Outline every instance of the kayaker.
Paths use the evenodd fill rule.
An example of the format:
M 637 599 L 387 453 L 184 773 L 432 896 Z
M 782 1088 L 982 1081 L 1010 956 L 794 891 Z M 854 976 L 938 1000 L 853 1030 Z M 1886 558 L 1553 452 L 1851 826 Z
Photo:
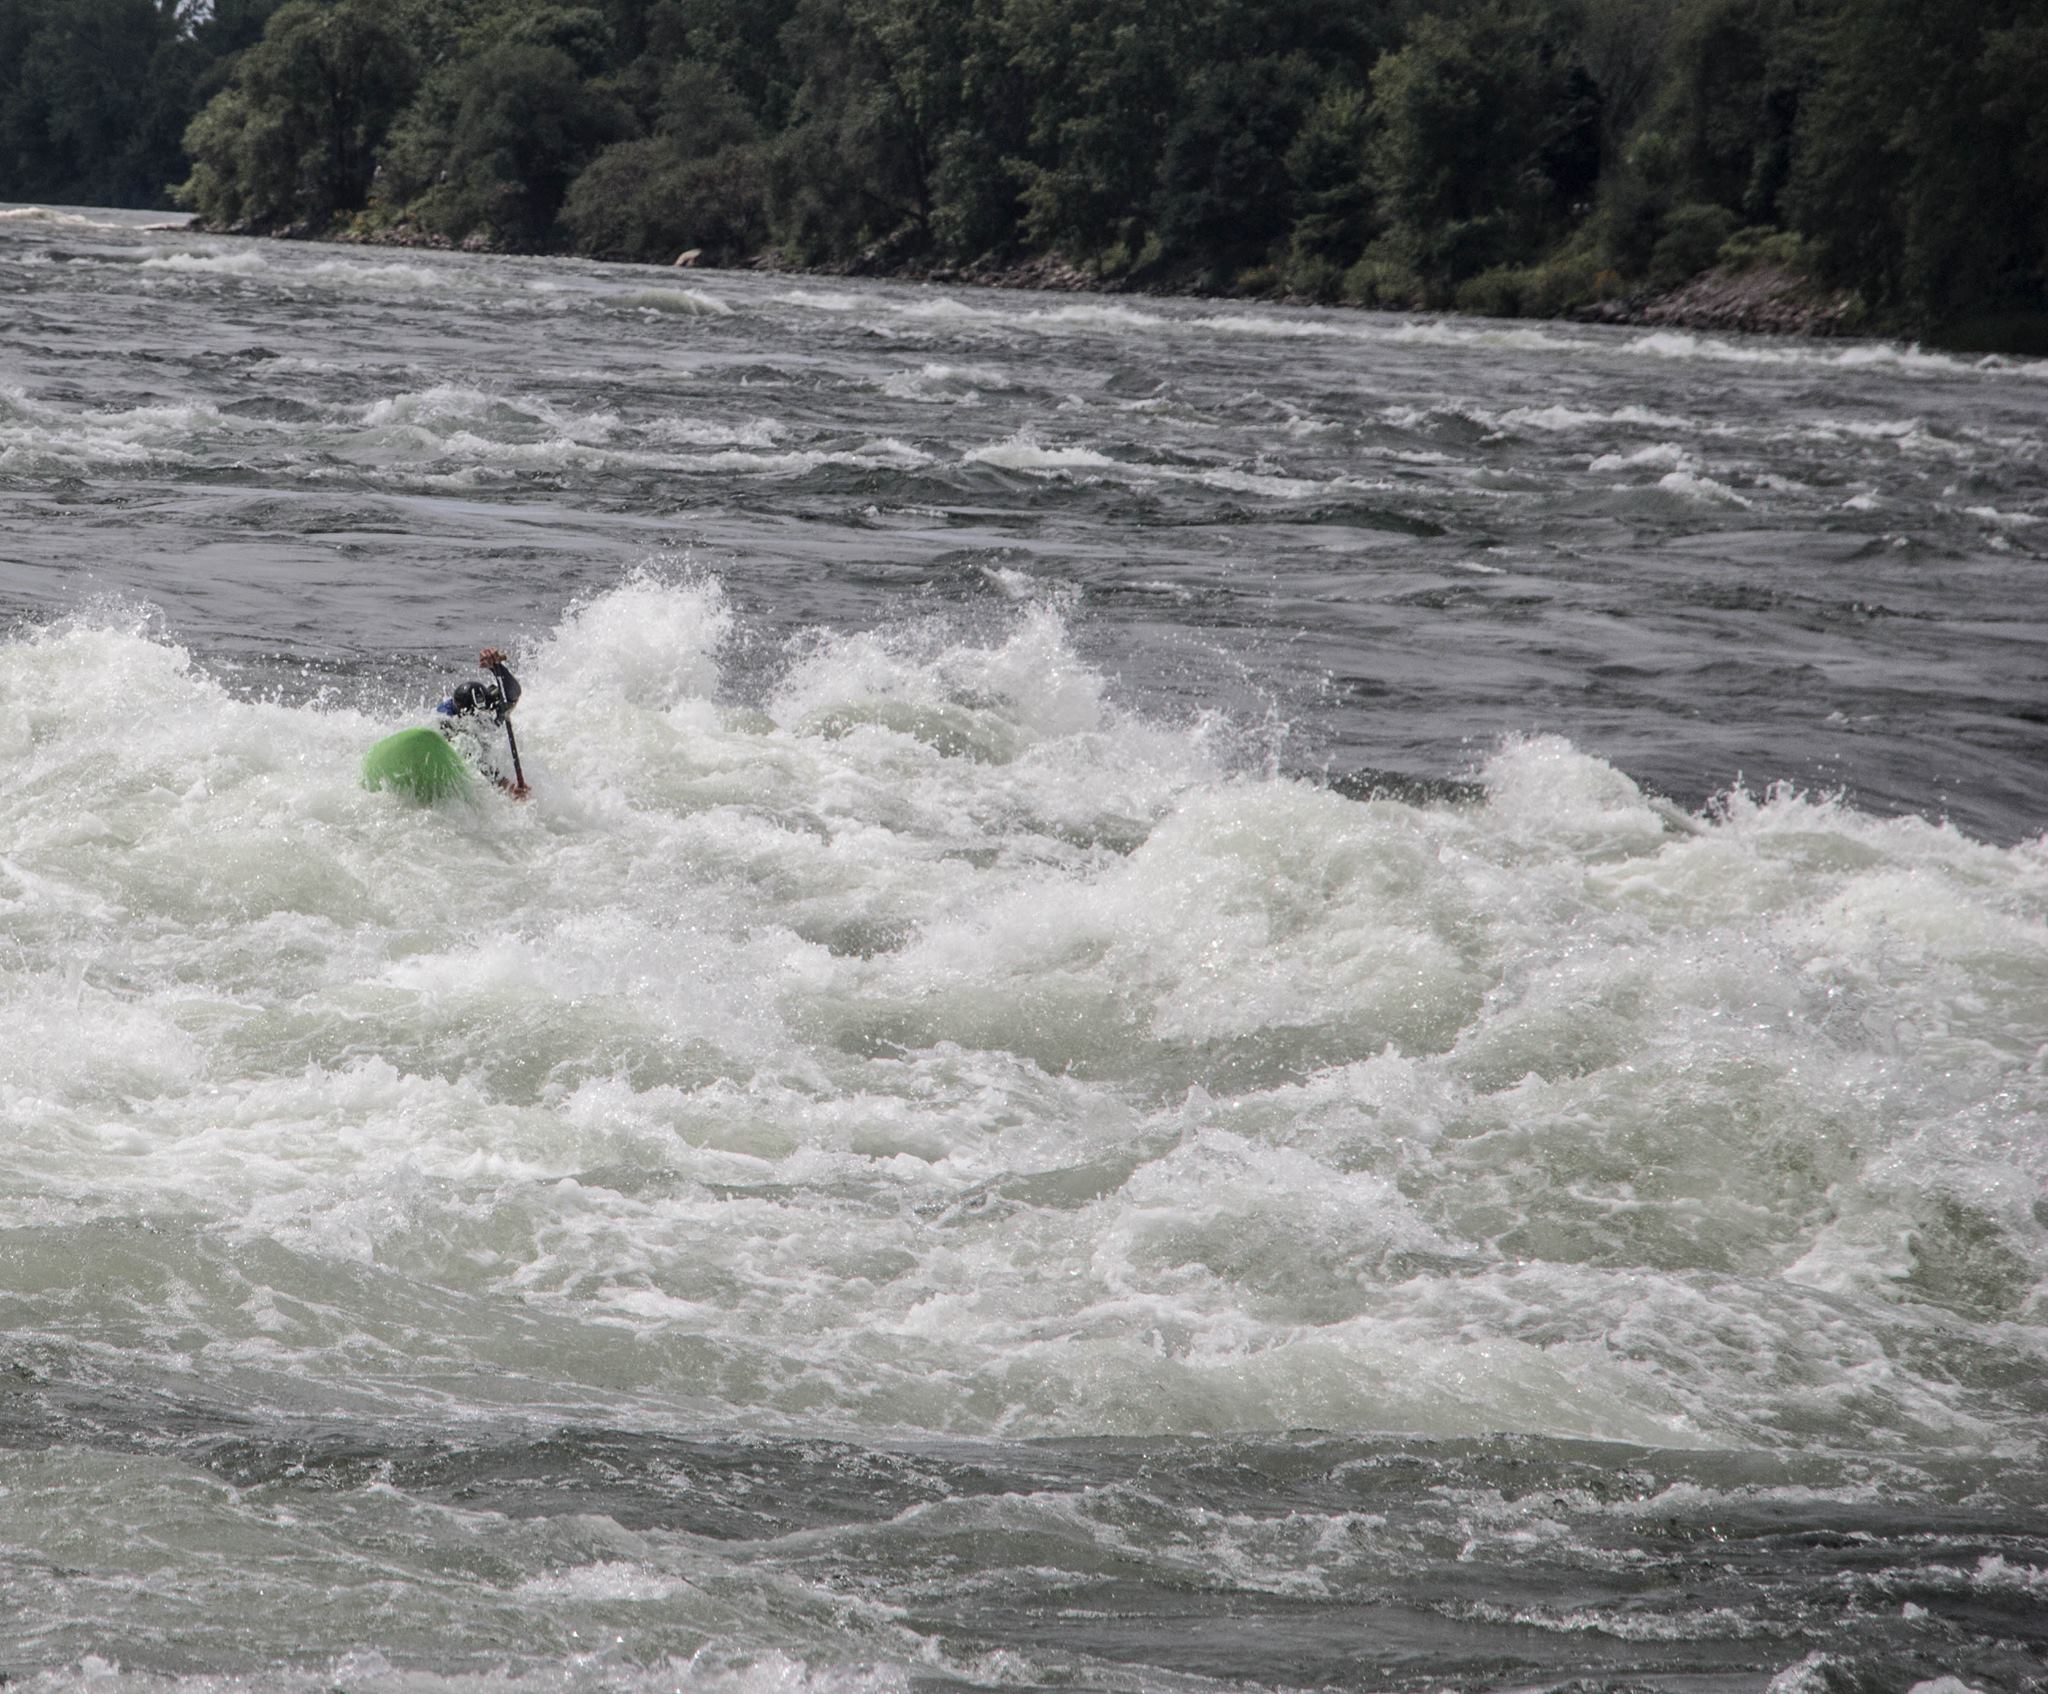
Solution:
M 488 645 L 479 653 L 478 664 L 493 680 L 464 682 L 436 707 L 443 733 L 452 741 L 462 738 L 479 769 L 503 790 L 519 798 L 527 793 L 509 715 L 521 697 L 521 685 L 510 670 L 502 650 Z M 509 754 L 511 776 L 507 776 L 497 757 L 501 749 Z M 491 730 L 502 730 L 502 737 Z

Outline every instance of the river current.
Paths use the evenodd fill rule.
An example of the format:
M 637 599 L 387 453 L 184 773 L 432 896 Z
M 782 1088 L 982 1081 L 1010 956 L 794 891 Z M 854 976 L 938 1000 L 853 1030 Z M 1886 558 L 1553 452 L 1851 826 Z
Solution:
M 1908 349 L 216 240 L 118 213 L 0 210 L 0 1676 L 35 1693 L 556 1694 L 1539 1689 L 1994 1694 L 2048 1687 L 2048 452 L 2048 365 Z M 511 653 L 531 799 L 418 807 L 358 784 L 363 749 L 426 715 L 487 642 Z

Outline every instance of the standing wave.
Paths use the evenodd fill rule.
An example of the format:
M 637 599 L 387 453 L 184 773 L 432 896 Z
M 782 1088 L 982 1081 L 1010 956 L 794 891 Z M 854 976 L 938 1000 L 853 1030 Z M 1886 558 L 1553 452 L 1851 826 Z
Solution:
M 742 699 L 727 674 L 745 630 L 716 581 L 641 574 L 575 607 L 515 656 L 532 804 L 412 808 L 356 782 L 362 748 L 428 707 L 394 679 L 378 709 L 243 698 L 143 619 L 89 616 L 18 633 L 0 648 L 0 1111 L 11 1126 L 0 1205 L 16 1293 L 8 1363 L 37 1377 L 404 1423 L 602 1418 L 613 1425 L 932 1436 L 1181 1436 L 1307 1428 L 1592 1438 L 1654 1447 L 2041 1456 L 2048 1099 L 2048 854 L 1784 791 L 1679 818 L 1612 767 L 1555 738 L 1501 745 L 1466 804 L 1357 801 L 1243 760 L 1227 724 L 1163 722 L 1121 704 L 1054 605 L 799 639 Z

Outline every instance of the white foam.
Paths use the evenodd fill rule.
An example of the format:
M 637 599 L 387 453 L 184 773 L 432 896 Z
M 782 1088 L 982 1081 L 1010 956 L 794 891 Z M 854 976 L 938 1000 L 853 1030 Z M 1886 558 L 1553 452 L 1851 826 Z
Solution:
M 574 440 L 604 439 L 618 433 L 616 413 L 566 414 L 544 399 L 527 395 L 506 396 L 458 383 L 441 383 L 422 390 L 410 390 L 370 403 L 360 411 L 362 425 L 375 430 L 396 425 L 414 425 L 436 432 L 512 429 L 542 430 Z
M 1002 324 L 1016 321 L 1011 315 L 978 306 L 947 296 L 934 296 L 895 306 L 894 315 L 907 321 L 929 321 L 952 325 Z
M 883 383 L 883 391 L 894 398 L 930 403 L 955 404 L 975 404 L 984 391 L 1002 391 L 1013 386 L 1004 373 L 992 367 L 926 363 L 917 370 L 893 372 Z
M 1047 591 L 1047 585 L 1029 572 L 1009 567 L 995 566 L 983 566 L 983 577 L 1004 597 L 1019 602 L 1031 600 Z
M 1626 406 L 1610 410 L 1589 409 L 1555 404 L 1546 407 L 1512 409 L 1494 420 L 1495 426 L 1508 429 L 1533 429 L 1551 433 L 1578 434 L 1590 429 L 1607 429 L 1617 427 L 1637 427 L 1662 430 L 1688 427 L 1685 420 L 1638 406 Z
M 730 304 L 700 290 L 676 288 L 641 289 L 626 297 L 626 304 L 641 310 L 673 315 L 719 317 L 731 317 L 735 310 Z
M 1569 352 L 1575 355 L 1583 353 L 1586 345 L 1577 338 L 1523 326 L 1512 328 L 1498 322 L 1479 323 L 1442 319 L 1417 322 L 1390 319 L 1362 334 L 1365 338 L 1381 338 L 1393 343 L 1460 348 L 1497 348 L 1540 353 Z
M 1172 328 L 1175 320 L 1163 315 L 1109 302 L 1093 302 L 1058 307 L 1048 311 L 1036 311 L 1023 315 L 1020 321 L 1029 327 L 1042 330 L 1076 328 L 1093 331 L 1153 333 Z
M 332 438 L 343 456 L 387 459 L 395 449 L 410 461 L 410 474 L 424 482 L 454 487 L 486 486 L 524 469 L 738 471 L 769 476 L 801 475 L 832 465 L 913 469 L 930 462 L 930 455 L 910 443 L 886 436 L 834 451 L 777 449 L 788 439 L 788 426 L 767 415 L 733 419 L 677 417 L 627 423 L 613 412 L 578 413 L 531 394 L 490 392 L 459 383 L 443 383 L 370 402 L 356 414 L 356 429 Z
M 447 267 L 405 262 L 368 263 L 361 260 L 325 260 L 293 274 L 323 281 L 416 294 L 442 294 L 462 286 L 461 276 Z
M 1225 723 L 1153 724 L 1120 709 L 1054 595 L 1017 576 L 963 613 L 806 637 L 743 704 L 726 673 L 748 632 L 714 580 L 665 566 L 593 594 L 521 652 L 520 738 L 537 798 L 432 812 L 356 786 L 362 746 L 427 709 L 424 693 L 374 715 L 238 701 L 141 619 L 86 619 L 0 644 L 0 744 L 21 762 L 0 796 L 0 1108 L 9 1120 L 7 1220 L 25 1231 L 186 1218 L 30 1323 L 156 1358 L 127 1316 L 159 1277 L 191 1289 L 179 1332 L 234 1392 L 448 1419 L 601 1414 L 609 1427 L 714 1424 L 1053 1436 L 1326 1426 L 1572 1435 L 1652 1444 L 2021 1452 L 2032 1437 L 1998 1391 L 2045 1271 L 2037 982 L 2048 961 L 2048 857 L 1797 795 L 1735 796 L 1686 827 L 1609 765 L 1554 737 L 1502 746 L 1465 806 L 1364 803 L 1260 773 Z
M 774 296 L 777 303 L 834 314 L 846 314 L 871 309 L 874 303 L 870 298 L 855 294 L 808 290 L 791 290 Z
M 264 254 L 251 248 L 230 252 L 178 252 L 155 254 L 141 261 L 142 270 L 193 274 L 247 277 L 269 272 L 271 268 Z
M 1685 448 L 1677 443 L 1666 442 L 1653 444 L 1625 452 L 1604 454 L 1593 459 L 1588 466 L 1590 472 L 1605 473 L 1636 468 L 1696 469 L 1696 462 Z
M 659 418 L 644 427 L 649 438 L 667 445 L 689 447 L 738 447 L 766 450 L 777 446 L 788 438 L 789 428 L 780 421 L 769 416 L 758 416 L 742 421 L 728 421 L 705 418 Z
M 1678 331 L 1661 330 L 1635 334 L 1619 344 L 1628 355 L 1691 362 L 1729 363 L 1754 366 L 1834 368 L 1850 370 L 1880 368 L 1900 375 L 1943 376 L 1966 374 L 1980 367 L 1974 362 L 1947 355 L 1926 352 L 1916 346 L 1877 342 L 1773 342 L 1758 338 L 1740 339 Z
M 907 1694 L 914 1682 L 908 1668 L 831 1660 L 814 1664 L 776 1650 L 744 1650 L 736 1645 L 640 1664 L 605 1661 L 598 1654 L 572 1653 L 555 1662 L 496 1662 L 490 1669 L 438 1671 L 419 1668 L 400 1653 L 397 1662 L 375 1648 L 356 1649 L 309 1661 L 305 1653 L 256 1673 L 209 1671 L 177 1674 L 131 1667 L 95 1654 L 24 1677 L 22 1687 L 36 1694 L 106 1694 L 129 1689 L 165 1694 L 316 1694 L 338 1687 L 359 1688 L 371 1694 L 587 1694 L 598 1688 L 613 1694 L 874 1694 Z M 595 1601 L 601 1597 L 574 1592 L 566 1582 L 558 1591 L 532 1590 L 536 1602 Z
M 989 464 L 1005 469 L 1032 471 L 1081 471 L 1112 470 L 1128 474 L 1131 468 L 1091 448 L 1044 446 L 1028 429 L 1001 441 L 970 449 L 962 455 L 963 462 Z
M 204 440 L 227 431 L 226 419 L 208 403 L 144 406 L 121 410 L 83 410 L 37 401 L 18 388 L 0 387 L 0 468 L 24 475 L 91 467 L 135 467 L 193 462 Z
M 1965 514 L 2004 529 L 2022 529 L 2035 527 L 2045 521 L 2040 515 L 2032 513 L 2003 511 L 1989 506 L 1973 506 L 1964 508 Z
M 1705 503 L 1714 503 L 1746 507 L 1753 506 L 1755 502 L 1719 480 L 1690 469 L 1676 469 L 1659 478 L 1657 485 L 1662 490 Z
M 19 205 L 0 208 L 0 226 L 13 225 L 41 224 L 60 228 L 114 231 L 132 228 L 132 224 L 93 217 L 85 213 L 47 206 Z
M 1223 466 L 1199 466 L 1128 462 L 1086 447 L 1049 446 L 1039 441 L 1035 432 L 1027 428 L 1003 440 L 968 449 L 962 456 L 962 462 L 1040 475 L 1089 478 L 1097 476 L 1132 482 L 1191 482 L 1229 491 L 1277 499 L 1300 500 L 1342 489 L 1379 487 L 1350 479 L 1328 482 Z
M 601 701 L 629 702 L 641 709 L 668 711 L 686 702 L 709 700 L 717 694 L 721 678 L 718 655 L 732 635 L 733 615 L 717 582 L 683 573 L 674 579 L 646 571 L 611 591 L 578 605 L 563 619 L 538 656 L 542 677 L 557 696 L 587 709 Z
M 836 451 L 809 450 L 780 453 L 761 453 L 736 450 L 678 455 L 673 462 L 678 468 L 696 470 L 736 470 L 787 476 L 806 474 L 828 466 L 913 470 L 934 463 L 933 456 L 916 445 L 891 437 L 868 440 L 855 447 Z
M 1243 471 L 1224 467 L 1203 470 L 1195 473 L 1196 479 L 1209 486 L 1266 498 L 1301 500 L 1327 494 L 1337 489 L 1384 486 L 1344 480 L 1334 483 L 1262 472 Z

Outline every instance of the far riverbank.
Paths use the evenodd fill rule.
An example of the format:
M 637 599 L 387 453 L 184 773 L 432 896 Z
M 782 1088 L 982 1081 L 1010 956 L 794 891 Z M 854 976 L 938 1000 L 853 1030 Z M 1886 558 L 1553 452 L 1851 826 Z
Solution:
M 1835 289 L 1781 265 L 1759 264 L 1745 267 L 1717 266 L 1671 289 L 1644 289 L 1554 313 L 1507 314 L 1529 321 L 1566 321 L 1711 333 L 1911 341 L 1952 351 L 2032 357 L 2048 356 L 2048 316 L 2034 314 L 1987 315 L 1929 331 L 1871 315 L 1853 290 Z M 890 280 L 958 287 L 1196 299 L 1227 299 L 1283 306 L 1362 309 L 1350 301 L 1317 299 L 1283 290 L 1212 289 L 1188 280 L 1145 282 L 1102 275 L 1055 255 L 963 267 L 880 261 L 871 256 L 825 267 L 795 265 L 770 249 L 735 267 L 704 264 L 688 251 L 667 268 Z M 372 231 L 354 227 L 318 233 L 302 228 L 280 232 L 274 238 L 441 251 L 510 252 L 475 240 L 463 244 L 404 225 Z M 184 226 L 198 233 L 232 236 L 251 232 L 214 228 L 195 218 Z M 1428 308 L 1432 316 L 1489 316 L 1448 306 Z M 646 265 L 644 260 L 601 260 L 597 262 Z

